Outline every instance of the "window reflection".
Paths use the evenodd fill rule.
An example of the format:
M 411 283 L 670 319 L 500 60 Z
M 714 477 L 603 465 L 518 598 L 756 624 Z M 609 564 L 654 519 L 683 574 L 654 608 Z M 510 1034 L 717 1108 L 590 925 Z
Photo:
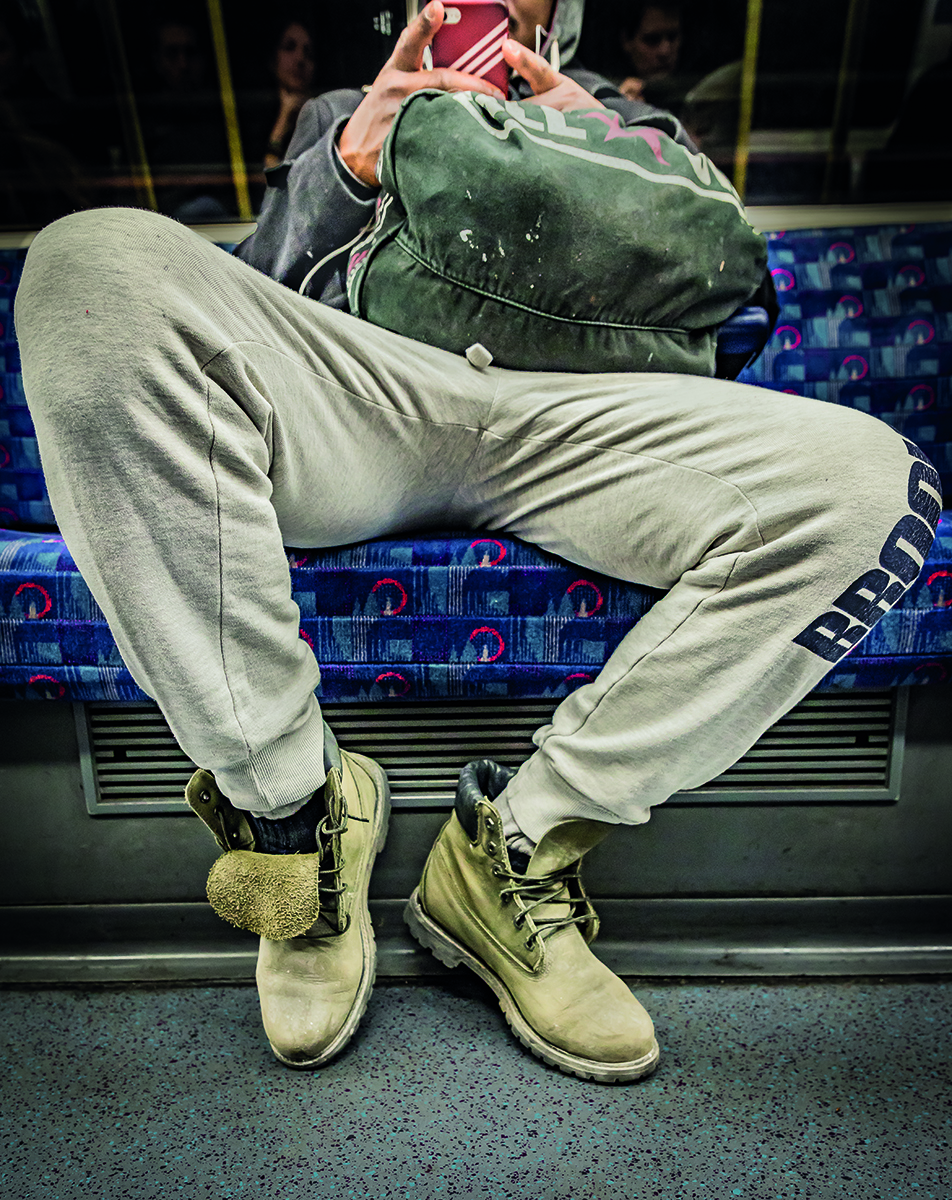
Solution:
M 157 209 L 182 221 L 198 223 L 227 219 L 235 214 L 235 199 L 227 138 L 207 17 L 199 8 L 168 6 L 158 10 L 145 28 L 126 31 L 129 44 L 138 50 L 135 93 L 141 124 L 146 161 L 151 169 Z
M 268 70 L 271 80 L 269 103 L 261 106 L 261 116 L 270 126 L 266 139 L 255 139 L 255 153 L 260 155 L 262 146 L 264 167 L 277 166 L 282 162 L 287 151 L 299 112 L 305 102 L 321 88 L 316 88 L 316 41 L 305 14 L 292 14 L 289 19 L 280 22 L 268 40 L 270 48 L 267 61 Z
M 5 3 L 0 8 L 0 160 L 4 165 L 0 178 L 0 219 L 5 225 L 38 224 L 91 203 L 81 167 L 82 147 L 77 144 L 77 128 L 73 120 L 68 85 L 47 45 L 42 24 L 37 15 L 31 20 L 17 4 Z
M 405 5 L 378 0 L 262 6 L 257 0 L 0 0 L 0 223 L 5 229 L 34 228 L 78 207 L 139 203 L 192 223 L 252 218 L 264 193 L 264 170 L 282 160 L 303 102 L 327 89 L 368 84 L 386 58 L 404 21 Z M 627 95 L 673 111 L 752 204 L 949 199 L 950 127 L 946 114 L 952 59 L 952 0 L 914 0 L 901 8 L 884 0 L 730 0 L 588 0 L 579 60 L 614 81 Z
M 901 8 L 885 0 L 801 0 L 795 5 L 776 0 L 726 0 L 719 3 L 639 3 L 635 0 L 588 0 L 582 59 L 623 87 L 635 27 L 677 49 L 677 62 L 653 75 L 643 63 L 642 99 L 674 110 L 704 150 L 740 185 L 749 204 L 932 200 L 950 199 L 950 132 L 946 113 L 952 39 L 952 0 L 918 0 Z M 752 67 L 752 93 L 746 123 L 743 102 L 745 56 L 752 30 L 758 47 Z

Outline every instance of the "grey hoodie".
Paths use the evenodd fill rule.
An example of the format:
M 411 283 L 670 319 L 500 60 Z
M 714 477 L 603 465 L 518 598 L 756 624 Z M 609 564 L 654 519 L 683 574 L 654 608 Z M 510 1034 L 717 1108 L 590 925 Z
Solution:
M 340 309 L 347 309 L 344 278 L 348 249 L 374 215 L 378 190 L 363 186 L 344 166 L 335 148 L 341 130 L 364 96 L 360 91 L 345 89 L 325 94 L 307 102 L 302 109 L 283 164 L 266 172 L 268 186 L 255 232 L 235 250 L 237 255 L 263 272 L 306 295 Z M 627 124 L 647 124 L 661 129 L 693 151 L 695 147 L 673 115 L 625 98 L 605 79 L 574 62 L 582 27 L 585 0 L 555 0 L 552 26 L 540 49 L 548 57 L 557 41 L 561 71 L 610 108 L 619 112 Z M 531 89 L 517 76 L 510 91 L 513 98 L 522 99 L 531 94 Z

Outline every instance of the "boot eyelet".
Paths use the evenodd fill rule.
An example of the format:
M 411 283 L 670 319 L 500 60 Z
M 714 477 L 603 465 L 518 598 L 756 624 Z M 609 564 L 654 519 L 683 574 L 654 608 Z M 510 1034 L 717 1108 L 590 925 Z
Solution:
M 487 829 L 491 832 L 495 830 L 495 822 L 492 817 L 487 817 L 485 821 L 485 825 Z
M 530 950 L 534 948 L 535 943 L 535 939 L 532 937 L 528 937 L 530 938 L 525 939 L 525 948 Z
M 491 856 L 495 856 L 497 849 L 496 843 L 492 841 L 488 842 L 486 847 L 487 853 Z
M 524 920 L 524 915 L 520 913 L 513 917 L 513 925 L 516 929 L 520 929 L 522 927 Z

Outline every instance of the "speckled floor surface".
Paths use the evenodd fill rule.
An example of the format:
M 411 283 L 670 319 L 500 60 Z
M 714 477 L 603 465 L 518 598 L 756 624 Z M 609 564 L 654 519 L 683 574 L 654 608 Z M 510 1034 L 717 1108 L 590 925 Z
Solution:
M 952 1199 L 951 981 L 641 982 L 635 990 L 656 1018 L 663 1059 L 657 1074 L 639 1084 L 610 1088 L 565 1077 L 527 1055 L 509 1035 L 501 1014 L 478 983 L 455 977 L 444 983 L 377 986 L 362 1028 L 342 1056 L 319 1074 L 291 1072 L 275 1062 L 260 1030 L 254 989 L 242 987 L 80 991 L 0 991 L 0 1195 L 6 1200 L 150 1200 L 161 1197 L 370 1198 L 533 1200 L 621 1200 L 662 1197 L 680 1200 L 841 1200 L 948 1200 Z

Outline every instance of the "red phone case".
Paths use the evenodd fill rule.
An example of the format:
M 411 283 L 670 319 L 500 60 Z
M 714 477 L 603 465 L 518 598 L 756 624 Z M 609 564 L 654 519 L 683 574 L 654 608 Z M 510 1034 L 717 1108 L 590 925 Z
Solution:
M 435 36 L 432 45 L 433 65 L 460 71 L 487 79 L 507 96 L 509 84 L 509 69 L 502 57 L 501 44 L 508 35 L 508 8 L 499 0 L 445 0 L 443 24 Z

